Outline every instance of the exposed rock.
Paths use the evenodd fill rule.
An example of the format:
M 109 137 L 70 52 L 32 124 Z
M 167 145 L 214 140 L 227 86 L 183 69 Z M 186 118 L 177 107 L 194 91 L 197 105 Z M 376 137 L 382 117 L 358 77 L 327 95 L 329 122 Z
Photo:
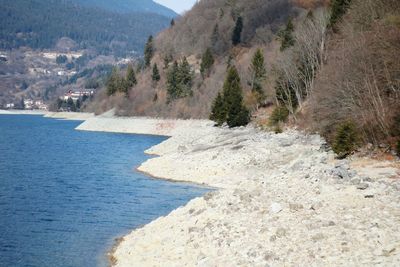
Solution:
M 357 189 L 361 190 L 365 190 L 370 186 L 366 183 L 362 183 L 358 185 L 357 184 Z
M 385 178 L 379 170 L 380 178 L 376 179 L 370 172 L 357 172 L 374 180 L 363 179 L 350 169 L 349 161 L 343 160 L 332 164 L 334 157 L 332 152 L 322 149 L 324 142 L 320 136 L 306 135 L 292 130 L 277 135 L 258 131 L 250 127 L 235 129 L 219 128 L 207 121 L 169 121 L 133 119 L 103 120 L 97 118 L 88 120 L 82 128 L 115 130 L 115 124 L 126 132 L 173 135 L 170 139 L 146 151 L 161 157 L 151 158 L 138 168 L 155 176 L 178 181 L 190 181 L 211 186 L 218 189 L 201 198 L 197 198 L 166 216 L 158 219 L 126 236 L 113 253 L 118 267 L 139 266 L 254 266 L 294 266 L 298 265 L 309 266 L 400 266 L 399 232 L 400 210 L 399 191 L 394 187 L 400 184 L 393 179 L 383 184 L 378 183 Z M 180 145 L 189 148 L 184 152 Z M 168 127 L 159 127 L 154 125 L 168 125 Z
M 272 203 L 270 207 L 270 212 L 274 214 L 279 213 L 281 210 L 282 212 L 282 206 L 278 203 Z

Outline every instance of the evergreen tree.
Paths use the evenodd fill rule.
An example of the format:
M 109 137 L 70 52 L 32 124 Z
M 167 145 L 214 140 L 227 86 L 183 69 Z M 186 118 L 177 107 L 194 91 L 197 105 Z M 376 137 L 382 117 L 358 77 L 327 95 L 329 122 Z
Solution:
M 193 77 L 194 75 L 188 62 L 186 57 L 184 57 L 180 65 L 179 64 L 178 79 L 180 91 L 179 89 L 179 97 L 184 97 L 192 95 L 192 90 L 191 90 L 193 82 Z
M 210 48 L 207 48 L 206 52 L 203 54 L 201 63 L 200 67 L 200 71 L 203 77 L 209 76 L 210 72 L 211 69 L 214 63 L 214 58 L 212 52 Z
M 167 91 L 168 95 L 167 102 L 168 103 L 177 98 L 178 98 L 179 85 L 178 74 L 179 70 L 179 66 L 177 61 L 174 61 L 174 62 L 167 74 Z
M 263 101 L 265 99 L 265 95 L 262 87 L 262 83 L 264 82 L 266 78 L 266 74 L 265 61 L 263 53 L 261 49 L 258 49 L 255 53 L 253 57 L 251 62 L 250 69 L 252 76 L 252 91 L 257 94 L 258 103 L 259 102 Z
M 286 25 L 285 29 L 281 30 L 278 34 L 278 36 L 281 42 L 281 46 L 280 50 L 283 51 L 288 48 L 294 45 L 295 41 L 293 35 L 294 30 L 294 26 L 292 20 L 293 19 L 289 19 Z
M 144 54 L 145 66 L 146 68 L 150 66 L 151 60 L 154 54 L 153 37 L 154 36 L 150 35 L 147 42 L 145 46 Z
M 157 64 L 156 63 L 153 65 L 152 76 L 152 81 L 156 82 L 160 81 L 161 77 L 159 72 Z
M 242 89 L 240 83 L 240 78 L 238 73 L 235 67 L 231 67 L 228 71 L 228 73 L 224 83 L 222 97 L 220 93 L 213 102 L 212 111 L 210 117 L 213 120 L 219 125 L 223 124 L 226 121 L 229 127 L 233 127 L 244 126 L 248 124 L 250 120 L 250 113 L 247 108 L 243 104 L 243 100 Z
M 350 6 L 351 0 L 335 0 L 331 1 L 331 15 L 329 25 L 332 27 L 341 19 L 346 12 L 349 6 Z
M 127 68 L 126 78 L 127 86 L 130 88 L 134 87 L 137 83 L 135 72 L 133 68 L 132 64 L 129 64 Z
M 173 19 L 172 18 L 170 23 L 171 29 L 174 25 L 175 27 L 175 20 Z
M 124 93 L 127 97 L 130 88 L 133 83 L 136 79 L 133 80 L 132 73 L 128 65 L 128 70 L 126 78 L 121 77 L 119 71 L 118 67 L 114 67 L 110 76 L 107 81 L 106 85 L 107 89 L 107 93 L 109 96 L 113 95 L 118 92 Z M 128 75 L 129 77 L 129 82 L 128 79 Z
M 234 127 L 243 126 L 248 124 L 250 120 L 250 114 L 247 108 L 243 104 L 243 99 L 242 90 L 240 82 L 240 78 L 236 68 L 235 67 L 231 67 L 228 72 L 228 74 L 224 84 L 223 92 L 224 104 L 226 111 L 226 121 L 229 127 Z
M 340 158 L 345 158 L 357 148 L 359 142 L 359 138 L 356 126 L 352 121 L 348 121 L 339 125 L 337 129 L 333 145 L 332 147 L 334 151 L 338 156 Z
M 76 111 L 76 107 L 72 98 L 68 98 L 67 102 L 67 106 L 70 111 L 74 112 Z
M 76 106 L 76 110 L 79 111 L 81 107 L 81 102 L 78 98 L 75 105 Z
M 56 57 L 56 63 L 60 65 L 61 64 L 63 64 L 67 62 L 68 60 L 67 56 L 63 55 L 60 55 Z
M 129 91 L 131 87 L 130 84 L 127 79 L 123 79 L 125 78 L 119 76 L 118 79 L 117 87 L 119 92 L 124 93 L 127 98 L 129 95 Z
M 168 68 L 169 64 L 173 59 L 174 58 L 170 55 L 165 55 L 163 60 L 164 62 L 164 69 L 167 69 Z
M 167 74 L 167 83 L 168 103 L 175 99 L 186 97 L 192 95 L 192 90 L 193 76 L 194 76 L 190 66 L 186 58 L 185 57 L 179 65 L 176 60 L 173 65 L 170 69 Z
M 226 114 L 224 102 L 223 98 L 220 92 L 217 95 L 217 96 L 213 102 L 210 116 L 210 120 L 215 121 L 217 124 L 217 126 L 221 126 L 226 120 Z
M 58 98 L 57 101 L 56 106 L 57 104 L 57 111 L 60 110 L 64 102 L 62 99 Z
M 232 44 L 235 46 L 241 43 L 241 36 L 243 28 L 243 18 L 240 16 L 239 16 L 236 21 L 235 27 L 233 31 L 232 38 Z
M 107 94 L 110 96 L 115 94 L 118 90 L 118 89 L 119 71 L 117 67 L 114 67 L 111 74 L 106 83 L 107 90 Z

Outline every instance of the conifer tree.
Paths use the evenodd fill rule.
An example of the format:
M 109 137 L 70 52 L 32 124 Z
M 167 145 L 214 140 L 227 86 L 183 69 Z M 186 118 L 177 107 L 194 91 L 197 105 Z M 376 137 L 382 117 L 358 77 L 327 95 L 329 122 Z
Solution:
M 129 83 L 128 84 L 128 80 L 122 77 L 119 77 L 118 82 L 118 91 L 125 94 L 126 97 L 130 96 L 129 95 L 129 91 L 131 87 Z
M 170 63 L 173 59 L 171 55 L 165 55 L 163 60 L 164 62 L 164 69 L 167 69 Z
M 131 88 L 132 87 L 134 87 L 137 83 L 137 82 L 134 70 L 132 64 L 129 64 L 127 68 L 127 72 L 126 77 L 127 86 Z
M 77 99 L 75 106 L 77 111 L 79 111 L 81 107 L 81 103 L 80 99 Z
M 203 77 L 203 78 L 209 76 L 210 72 L 211 69 L 214 63 L 214 58 L 212 52 L 210 48 L 207 48 L 206 52 L 203 54 L 201 63 L 200 67 L 200 71 Z
M 240 83 L 240 78 L 238 73 L 235 67 L 230 67 L 226 78 L 224 84 L 222 94 L 218 94 L 216 99 L 214 100 L 210 117 L 213 120 L 219 125 L 223 124 L 226 121 L 229 127 L 234 127 L 243 126 L 248 124 L 250 120 L 250 114 L 247 108 L 243 104 L 243 100 L 242 89 Z
M 156 63 L 153 65 L 152 76 L 152 81 L 156 82 L 160 81 L 161 77 L 159 72 L 157 64 Z
M 294 30 L 294 26 L 292 20 L 293 19 L 289 19 L 286 25 L 285 29 L 281 30 L 278 34 L 279 39 L 281 40 L 281 46 L 280 50 L 283 51 L 288 48 L 294 45 L 295 41 L 293 35 Z
M 117 67 L 114 67 L 110 76 L 107 81 L 106 85 L 107 89 L 107 93 L 109 96 L 113 95 L 118 91 L 118 87 L 119 71 Z
M 235 46 L 241 43 L 241 36 L 243 28 L 243 18 L 240 16 L 239 16 L 236 21 L 235 27 L 233 31 L 232 38 L 232 44 Z
M 175 26 L 175 20 L 173 19 L 172 18 L 170 24 L 171 28 Z
M 215 121 L 217 124 L 217 126 L 221 126 L 226 120 L 226 114 L 224 102 L 223 98 L 220 92 L 219 92 L 213 102 L 210 116 L 210 120 Z
M 70 111 L 74 112 L 76 111 L 76 107 L 74 102 L 72 98 L 68 98 L 67 103 L 67 107 L 68 107 Z
M 261 49 L 258 49 L 255 53 L 253 57 L 251 62 L 250 69 L 252 76 L 252 91 L 257 94 L 257 98 L 258 102 L 264 101 L 265 95 L 262 87 L 262 83 L 265 81 L 266 77 L 265 59 Z
M 174 62 L 167 74 L 167 90 L 168 96 L 167 101 L 168 103 L 177 98 L 178 92 L 179 91 L 178 86 L 179 88 L 178 74 L 179 70 L 179 66 L 177 61 L 174 61 Z
M 192 94 L 192 89 L 191 91 L 193 80 L 193 73 L 189 64 L 186 57 L 184 57 L 180 65 L 179 66 L 178 76 L 179 88 L 179 92 L 178 96 L 180 97 L 184 97 L 188 96 Z
M 334 151 L 338 156 L 340 158 L 345 158 L 357 148 L 359 141 L 359 137 L 356 126 L 353 121 L 348 121 L 339 125 L 336 131 L 334 142 L 332 147 Z
M 248 124 L 250 120 L 250 114 L 247 108 L 243 104 L 243 99 L 242 90 L 240 82 L 240 78 L 236 68 L 235 67 L 231 67 L 228 72 L 228 74 L 224 84 L 223 92 L 224 104 L 226 111 L 226 121 L 229 127 L 233 127 L 244 126 Z
M 186 97 L 192 95 L 192 90 L 193 76 L 194 76 L 190 66 L 185 56 L 179 65 L 176 60 L 173 65 L 170 69 L 167 74 L 167 83 L 168 103 L 175 99 Z
M 153 37 L 154 36 L 150 35 L 147 42 L 145 46 L 144 54 L 145 66 L 146 68 L 150 66 L 151 60 L 154 54 Z

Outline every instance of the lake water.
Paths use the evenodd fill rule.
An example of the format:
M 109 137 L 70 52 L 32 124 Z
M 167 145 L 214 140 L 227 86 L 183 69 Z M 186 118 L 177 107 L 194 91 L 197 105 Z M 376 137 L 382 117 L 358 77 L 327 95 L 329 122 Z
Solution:
M 106 252 L 113 246 L 115 238 L 128 233 L 133 229 L 169 212 L 193 198 L 204 194 L 207 189 L 152 179 L 135 171 L 135 168 L 148 158 L 143 151 L 156 144 L 162 142 L 166 138 L 151 136 L 86 132 L 74 131 L 80 122 L 64 121 L 49 119 L 38 116 L 0 115 L 0 266 L 23 266 L 58 267 L 69 266 L 73 267 L 108 266 Z

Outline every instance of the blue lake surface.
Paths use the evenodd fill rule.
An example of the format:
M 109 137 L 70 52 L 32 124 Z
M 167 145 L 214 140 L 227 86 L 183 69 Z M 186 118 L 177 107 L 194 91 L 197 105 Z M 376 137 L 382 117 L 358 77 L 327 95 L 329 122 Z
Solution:
M 69 266 L 73 267 L 108 266 L 106 253 L 113 245 L 116 237 L 129 233 L 133 228 L 138 227 L 187 203 L 190 199 L 204 194 L 207 189 L 153 179 L 135 171 L 135 167 L 150 157 L 143 153 L 148 148 L 165 140 L 165 137 L 104 133 L 84 132 L 73 130 L 81 122 L 64 121 L 49 119 L 38 116 L 12 115 L 0 115 L 0 266 L 23 266 L 58 267 Z

